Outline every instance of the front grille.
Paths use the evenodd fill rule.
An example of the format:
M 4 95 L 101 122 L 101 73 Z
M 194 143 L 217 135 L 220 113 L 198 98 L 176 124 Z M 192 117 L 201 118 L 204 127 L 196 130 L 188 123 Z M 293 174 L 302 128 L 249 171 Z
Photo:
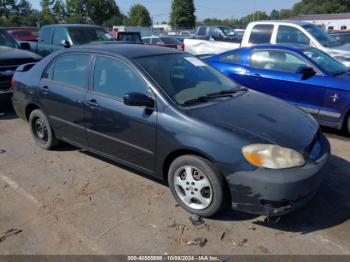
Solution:
M 11 81 L 0 81 L 0 90 L 5 90 L 10 89 L 11 85 Z
M 0 71 L 5 71 L 10 70 L 15 71 L 17 69 L 18 65 L 11 65 L 7 66 L 0 66 Z

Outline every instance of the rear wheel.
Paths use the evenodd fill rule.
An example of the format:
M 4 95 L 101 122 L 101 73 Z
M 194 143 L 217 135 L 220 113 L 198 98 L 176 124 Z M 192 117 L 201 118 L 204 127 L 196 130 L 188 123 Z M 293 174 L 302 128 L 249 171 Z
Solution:
M 44 149 L 48 150 L 52 149 L 58 144 L 58 140 L 55 136 L 45 114 L 41 111 L 41 110 L 37 109 L 31 112 L 29 119 L 30 130 L 34 140 L 38 146 L 39 146 Z
M 190 212 L 203 217 L 210 217 L 220 211 L 224 203 L 224 193 L 225 189 L 222 176 L 217 170 L 211 162 L 204 158 L 192 155 L 185 155 L 174 160 L 169 169 L 168 178 L 168 182 L 171 190 L 176 200 L 183 208 Z

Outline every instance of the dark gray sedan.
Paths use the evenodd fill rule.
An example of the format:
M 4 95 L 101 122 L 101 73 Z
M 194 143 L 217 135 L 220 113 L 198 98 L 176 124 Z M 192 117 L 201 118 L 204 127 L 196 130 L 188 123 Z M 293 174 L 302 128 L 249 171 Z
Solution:
M 44 149 L 52 149 L 62 140 L 168 182 L 174 197 L 183 208 L 201 216 L 212 216 L 227 204 L 236 209 L 257 214 L 278 215 L 289 212 L 306 203 L 315 193 L 324 176 L 330 151 L 329 143 L 322 133 L 317 122 L 304 112 L 280 100 L 247 89 L 235 83 L 213 68 L 200 60 L 184 52 L 174 49 L 134 45 L 91 45 L 53 53 L 35 65 L 31 64 L 20 67 L 14 77 L 14 88 L 13 105 L 18 115 L 29 122 L 30 131 L 36 143 Z

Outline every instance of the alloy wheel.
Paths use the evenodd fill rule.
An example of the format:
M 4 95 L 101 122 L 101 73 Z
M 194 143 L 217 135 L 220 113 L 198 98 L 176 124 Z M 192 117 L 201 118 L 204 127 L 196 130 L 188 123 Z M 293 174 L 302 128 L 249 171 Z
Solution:
M 199 210 L 207 208 L 211 203 L 213 198 L 213 194 L 212 187 L 209 180 L 205 174 L 195 167 L 190 165 L 180 167 L 175 173 L 174 180 L 175 191 L 177 195 L 181 200 L 184 203 L 191 208 Z

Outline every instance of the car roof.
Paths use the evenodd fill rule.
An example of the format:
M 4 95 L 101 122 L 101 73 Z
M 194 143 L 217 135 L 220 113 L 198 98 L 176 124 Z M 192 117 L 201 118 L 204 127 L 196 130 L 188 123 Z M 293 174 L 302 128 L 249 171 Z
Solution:
M 115 43 L 117 44 L 89 44 L 75 47 L 67 50 L 72 51 L 87 51 L 106 53 L 111 53 L 115 54 L 129 58 L 134 58 L 159 55 L 172 54 L 184 53 L 184 52 L 174 49 L 161 47 L 132 44 L 121 44 Z
M 254 24 L 267 24 L 265 23 L 272 24 L 294 24 L 302 26 L 305 25 L 313 24 L 314 23 L 304 21 L 290 20 L 262 20 L 260 21 L 256 21 L 251 23 Z
M 42 26 L 44 27 L 70 27 L 74 28 L 72 27 L 80 28 L 84 27 L 85 28 L 104 28 L 101 26 L 96 25 L 80 24 L 53 24 L 49 25 Z
M 260 44 L 258 45 L 254 45 L 250 47 L 247 48 L 250 49 L 284 49 L 294 51 L 302 51 L 310 49 L 314 48 L 313 47 L 305 45 L 299 44 Z

